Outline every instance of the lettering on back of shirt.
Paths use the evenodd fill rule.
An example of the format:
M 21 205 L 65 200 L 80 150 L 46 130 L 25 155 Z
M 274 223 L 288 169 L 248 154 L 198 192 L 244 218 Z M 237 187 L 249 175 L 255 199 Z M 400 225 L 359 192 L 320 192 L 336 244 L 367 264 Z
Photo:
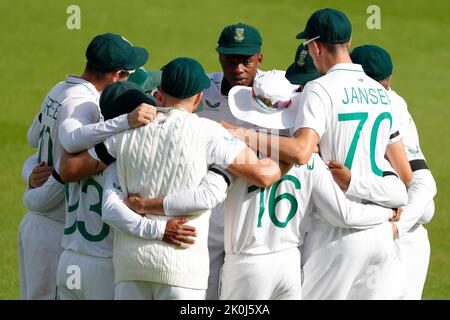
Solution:
M 343 104 L 381 104 L 386 105 L 390 104 L 390 100 L 384 89 L 377 88 L 354 87 L 353 86 L 349 88 L 344 86 L 343 96 L 341 100 Z
M 48 96 L 47 99 L 45 106 L 44 114 L 48 117 L 54 120 L 56 120 L 59 113 L 59 108 L 60 110 L 61 105 L 58 101 Z

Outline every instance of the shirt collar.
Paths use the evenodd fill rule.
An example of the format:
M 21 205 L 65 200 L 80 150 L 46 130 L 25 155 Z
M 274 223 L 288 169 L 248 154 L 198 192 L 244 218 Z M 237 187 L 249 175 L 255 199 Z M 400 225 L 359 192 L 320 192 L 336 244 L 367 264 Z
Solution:
M 362 67 L 360 64 L 346 63 L 339 63 L 341 64 L 337 64 L 330 68 L 327 72 L 327 74 L 332 72 L 335 71 L 347 71 L 364 72 Z
M 93 95 L 97 98 L 99 98 L 100 94 L 92 83 L 80 77 L 72 75 L 68 75 L 66 78 L 66 83 L 71 84 L 80 84 L 84 86 L 90 91 L 91 91 Z

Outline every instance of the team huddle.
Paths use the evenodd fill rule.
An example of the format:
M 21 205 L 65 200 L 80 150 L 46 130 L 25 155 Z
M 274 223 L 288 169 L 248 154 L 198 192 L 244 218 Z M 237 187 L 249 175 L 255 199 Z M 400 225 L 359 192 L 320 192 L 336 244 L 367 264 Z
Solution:
M 376 45 L 359 46 L 350 52 L 352 26 L 347 16 L 338 10 L 327 8 L 314 12 L 297 38 L 303 40 L 296 51 L 294 61 L 286 70 L 262 71 L 262 37 L 256 28 L 240 23 L 225 27 L 219 36 L 217 49 L 222 71 L 206 74 L 199 61 L 185 57 L 175 58 L 157 71 L 143 69 L 149 55 L 146 49 L 134 46 L 122 36 L 108 33 L 93 37 L 86 50 L 86 68 L 81 76 L 69 76 L 49 91 L 27 134 L 28 143 L 38 150 L 24 162 L 22 177 L 28 187 L 23 198 L 27 212 L 19 226 L 20 291 L 22 299 L 118 299 L 169 300 L 366 299 L 421 299 L 430 257 L 430 246 L 425 225 L 433 218 L 436 184 L 420 149 L 418 133 L 405 101 L 390 86 L 393 64 L 387 51 Z

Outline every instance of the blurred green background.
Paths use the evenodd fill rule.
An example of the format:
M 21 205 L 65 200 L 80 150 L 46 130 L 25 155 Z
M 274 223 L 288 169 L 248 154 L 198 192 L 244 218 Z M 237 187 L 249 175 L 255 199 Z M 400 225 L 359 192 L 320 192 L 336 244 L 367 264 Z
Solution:
M 26 143 L 26 132 L 45 95 L 52 86 L 65 78 L 66 74 L 81 74 L 85 62 L 84 51 L 88 43 L 97 33 L 112 32 L 122 34 L 136 45 L 146 47 L 150 53 L 150 59 L 145 68 L 157 69 L 176 56 L 188 56 L 198 59 L 208 72 L 221 71 L 215 49 L 218 36 L 224 26 L 239 22 L 250 24 L 258 28 L 263 36 L 264 69 L 284 69 L 292 62 L 298 42 L 295 38 L 297 32 L 302 31 L 307 19 L 313 11 L 325 7 L 333 7 L 346 12 L 353 24 L 353 47 L 364 44 L 377 44 L 389 50 L 394 62 L 393 89 L 405 98 L 419 130 L 421 145 L 438 185 L 435 217 L 427 227 L 431 243 L 431 260 L 423 298 L 428 299 L 450 299 L 449 188 L 449 144 L 446 140 L 450 135 L 448 124 L 450 96 L 450 60 L 448 56 L 450 52 L 450 30 L 447 15 L 450 10 L 450 2 L 443 0 L 378 1 L 256 0 L 243 0 L 155 1 L 150 0 L 128 1 L 82 1 L 50 0 L 44 1 L 0 0 L 0 71 L 1 108 L 0 117 L 0 148 L 2 161 L 0 181 L 0 299 L 19 299 L 17 244 L 18 227 L 25 210 L 22 204 L 22 196 L 25 186 L 20 177 L 23 161 L 34 152 Z M 81 8 L 81 30 L 70 30 L 66 27 L 67 7 L 74 4 Z M 369 30 L 366 25 L 369 14 L 365 11 L 373 3 L 381 8 L 381 30 Z

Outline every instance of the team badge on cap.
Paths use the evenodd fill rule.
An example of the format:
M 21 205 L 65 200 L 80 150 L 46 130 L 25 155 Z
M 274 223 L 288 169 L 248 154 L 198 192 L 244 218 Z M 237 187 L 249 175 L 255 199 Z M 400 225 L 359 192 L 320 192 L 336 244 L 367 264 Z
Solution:
M 297 60 L 297 65 L 300 67 L 304 66 L 306 62 L 306 57 L 308 53 L 308 51 L 303 49 L 300 54 Z
M 243 42 L 245 39 L 244 34 L 244 30 L 246 29 L 242 28 L 236 28 L 235 31 L 234 40 L 238 42 Z

